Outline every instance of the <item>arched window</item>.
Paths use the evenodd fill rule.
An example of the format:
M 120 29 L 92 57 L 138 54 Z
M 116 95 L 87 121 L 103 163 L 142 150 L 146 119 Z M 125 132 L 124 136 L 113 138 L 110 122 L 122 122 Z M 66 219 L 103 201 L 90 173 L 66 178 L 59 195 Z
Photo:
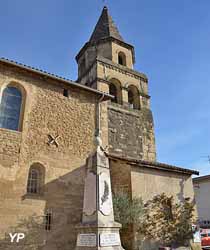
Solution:
M 113 102 L 117 103 L 117 90 L 116 86 L 112 83 L 110 85 L 110 94 L 114 96 L 114 99 L 112 99 L 112 103 Z
M 114 99 L 110 100 L 113 102 L 121 104 L 122 102 L 122 96 L 121 83 L 116 79 L 111 79 L 110 82 L 109 89 L 109 93 L 114 96 Z
M 121 65 L 126 66 L 126 57 L 124 53 L 123 52 L 119 52 L 118 57 L 118 63 Z
M 19 88 L 12 86 L 8 86 L 3 90 L 0 107 L 0 127 L 12 130 L 16 130 L 17 131 L 21 129 L 21 119 L 22 99 L 22 94 Z
M 138 88 L 132 85 L 128 87 L 128 102 L 130 107 L 134 109 L 140 109 L 140 98 Z
M 38 194 L 42 193 L 43 189 L 45 174 L 44 167 L 40 164 L 36 163 L 38 164 L 34 164 L 30 167 L 28 176 L 27 187 L 27 193 L 30 194 Z

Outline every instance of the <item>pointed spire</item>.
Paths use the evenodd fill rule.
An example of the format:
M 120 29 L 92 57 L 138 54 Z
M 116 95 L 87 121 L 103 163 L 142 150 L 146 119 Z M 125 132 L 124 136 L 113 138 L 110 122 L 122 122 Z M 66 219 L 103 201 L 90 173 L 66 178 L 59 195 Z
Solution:
M 108 38 L 110 37 L 123 41 L 123 39 L 120 34 L 116 26 L 108 12 L 108 9 L 105 5 L 99 19 L 93 32 L 89 41 L 90 42 L 96 42 L 102 39 Z

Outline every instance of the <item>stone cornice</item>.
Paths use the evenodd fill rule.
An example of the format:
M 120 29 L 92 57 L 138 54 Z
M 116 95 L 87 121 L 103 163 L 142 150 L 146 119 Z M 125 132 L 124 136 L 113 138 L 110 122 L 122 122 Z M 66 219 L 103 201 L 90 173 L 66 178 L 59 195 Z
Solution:
M 133 62 L 135 62 L 134 47 L 130 44 L 127 43 L 123 41 L 121 41 L 113 37 L 107 37 L 109 38 L 100 39 L 99 41 L 95 42 L 86 42 L 85 45 L 84 45 L 76 56 L 75 58 L 78 63 L 79 58 L 83 55 L 83 54 L 87 48 L 92 46 L 93 47 L 98 45 L 98 44 L 110 42 L 115 42 L 123 47 L 127 48 L 132 50 L 133 60 Z
M 130 69 L 126 67 L 113 62 L 110 60 L 103 57 L 98 57 L 97 56 L 96 61 L 107 67 L 111 69 L 119 72 L 123 74 L 128 75 L 135 78 L 143 81 L 147 83 L 148 81 L 148 79 L 146 75 L 142 73 L 139 73 L 139 72 L 132 69 Z
M 113 62 L 110 60 L 103 57 L 97 57 L 96 59 L 88 68 L 77 80 L 77 82 L 80 82 L 82 78 L 86 76 L 88 73 L 93 67 L 97 62 L 105 66 L 106 67 L 119 72 L 123 74 L 128 75 L 133 78 L 141 80 L 147 83 L 148 83 L 148 79 L 146 75 L 137 71 L 130 69 L 126 67 Z
M 108 86 L 111 82 L 108 80 L 101 78 L 96 77 L 98 78 L 96 78 L 91 82 L 86 85 L 91 87 L 94 83 L 99 82 L 103 82 L 108 84 Z M 139 92 L 139 96 L 146 97 L 144 98 L 150 99 L 151 97 L 151 96 L 146 94 L 142 92 Z M 127 90 L 128 90 L 128 87 L 121 87 L 122 89 Z

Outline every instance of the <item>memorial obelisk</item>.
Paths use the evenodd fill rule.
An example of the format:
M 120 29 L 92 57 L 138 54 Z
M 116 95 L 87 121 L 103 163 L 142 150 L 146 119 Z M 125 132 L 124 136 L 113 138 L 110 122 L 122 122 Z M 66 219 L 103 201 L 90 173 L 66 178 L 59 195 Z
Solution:
M 76 250 L 118 250 L 123 250 L 121 243 L 119 232 L 121 225 L 114 221 L 111 185 L 110 176 L 109 161 L 104 152 L 101 141 L 100 132 L 96 139 L 97 147 L 96 152 L 89 156 L 87 160 L 86 167 L 86 173 L 84 194 L 83 213 L 82 220 L 81 224 L 77 226 L 78 232 L 77 239 L 77 243 Z

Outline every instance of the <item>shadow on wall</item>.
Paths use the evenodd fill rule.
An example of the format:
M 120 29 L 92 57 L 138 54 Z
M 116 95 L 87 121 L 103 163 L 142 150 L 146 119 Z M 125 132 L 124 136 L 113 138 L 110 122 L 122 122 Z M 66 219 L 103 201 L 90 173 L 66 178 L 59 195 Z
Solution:
M 186 199 L 193 198 L 192 201 L 195 206 L 195 198 L 193 194 L 193 197 L 189 197 L 185 196 L 184 192 L 186 181 L 190 178 L 192 177 L 188 177 L 184 178 L 184 177 L 179 181 L 180 191 L 177 195 L 178 200 L 181 202 L 185 201 Z
M 18 224 L 11 227 L 10 231 L 5 234 L 5 239 L 0 241 L 0 250 L 65 250 L 74 249 L 76 244 L 76 234 L 75 226 L 81 222 L 81 218 L 83 205 L 84 181 L 85 173 L 85 166 L 81 166 L 81 167 L 44 185 L 43 191 L 44 189 L 43 195 L 27 194 L 22 197 L 23 201 L 30 200 L 41 200 L 46 202 L 45 207 L 44 216 L 39 216 L 35 214 L 27 218 L 24 218 L 20 219 Z M 10 232 L 19 233 L 25 233 L 25 238 L 18 243 L 15 242 L 11 243 L 11 239 L 9 235 Z

